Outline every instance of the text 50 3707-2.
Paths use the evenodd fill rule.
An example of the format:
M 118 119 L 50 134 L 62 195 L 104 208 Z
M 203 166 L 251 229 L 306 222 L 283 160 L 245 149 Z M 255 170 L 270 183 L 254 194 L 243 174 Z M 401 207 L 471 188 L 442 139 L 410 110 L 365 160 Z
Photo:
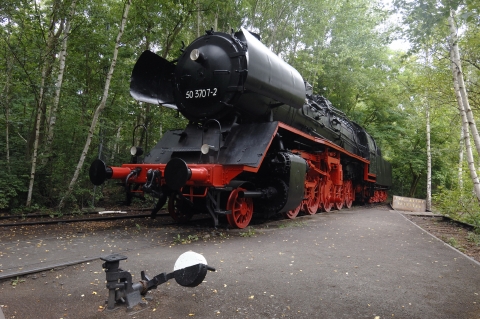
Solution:
M 186 98 L 203 98 L 215 96 L 217 95 L 217 88 L 213 88 L 211 89 L 202 89 L 192 90 L 186 91 Z

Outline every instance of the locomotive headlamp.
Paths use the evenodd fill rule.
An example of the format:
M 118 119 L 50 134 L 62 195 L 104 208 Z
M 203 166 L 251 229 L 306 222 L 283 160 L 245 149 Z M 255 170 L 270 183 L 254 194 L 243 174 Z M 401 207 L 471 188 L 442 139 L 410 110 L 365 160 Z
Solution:
M 190 59 L 193 61 L 200 62 L 204 60 L 204 57 L 202 53 L 197 49 L 193 49 L 190 54 Z
M 215 147 L 207 144 L 203 144 L 201 147 L 201 153 L 205 155 L 209 153 L 209 150 L 214 148 Z
M 130 150 L 131 155 L 134 156 L 141 156 L 143 153 L 143 149 L 139 147 L 133 146 L 132 146 Z

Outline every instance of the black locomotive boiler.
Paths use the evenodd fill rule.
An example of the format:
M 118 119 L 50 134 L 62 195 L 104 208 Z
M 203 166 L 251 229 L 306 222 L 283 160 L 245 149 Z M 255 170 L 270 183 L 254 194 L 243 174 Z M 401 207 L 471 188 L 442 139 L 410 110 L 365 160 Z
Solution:
M 175 221 L 183 222 L 188 220 L 196 213 L 210 213 L 216 225 L 223 214 L 232 227 L 243 228 L 248 225 L 254 213 L 267 217 L 280 213 L 294 219 L 301 210 L 307 214 L 352 206 L 353 201 L 370 203 L 385 201 L 391 182 L 391 165 L 382 158 L 380 149 L 373 138 L 359 125 L 349 120 L 324 97 L 313 95 L 311 87 L 297 71 L 263 45 L 256 36 L 243 29 L 239 32 L 231 34 L 210 31 L 192 42 L 175 62 L 170 62 L 149 51 L 143 52 L 133 69 L 130 90 L 132 96 L 139 101 L 175 108 L 190 121 L 184 129 L 168 131 L 144 158 L 118 167 L 110 167 L 100 160 L 92 162 L 89 174 L 93 184 L 100 185 L 107 179 L 120 179 L 125 185 L 128 200 L 134 194 L 149 193 L 159 199 L 152 216 L 168 201 L 168 211 Z M 136 155 L 136 148 L 132 146 L 132 155 Z

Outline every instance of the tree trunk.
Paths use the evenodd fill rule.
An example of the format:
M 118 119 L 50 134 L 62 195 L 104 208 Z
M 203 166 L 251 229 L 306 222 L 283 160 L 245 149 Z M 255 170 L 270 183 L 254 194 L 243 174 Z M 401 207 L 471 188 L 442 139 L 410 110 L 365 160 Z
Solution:
M 456 30 L 454 27 L 452 14 L 448 19 L 452 32 L 449 40 L 450 44 L 451 66 L 453 77 L 454 90 L 462 120 L 463 134 L 468 166 L 473 183 L 474 191 L 478 201 L 480 201 L 480 183 L 476 171 L 473 154 L 470 142 L 469 122 L 467 116 L 466 111 L 464 107 L 462 96 L 460 90 L 459 81 L 461 77 L 461 72 L 458 72 L 458 68 L 459 64 L 456 63 L 455 58 L 454 46 L 456 45 Z
M 159 109 L 160 124 L 159 127 L 159 138 L 160 140 L 163 136 L 163 121 L 164 115 L 163 117 L 164 110 L 164 106 L 160 106 Z
M 431 149 L 430 130 L 430 118 L 429 105 L 427 100 L 426 107 L 426 127 L 427 155 L 427 190 L 426 207 L 426 211 L 430 212 L 431 210 L 431 202 L 432 198 L 431 195 L 432 167 L 431 163 L 432 163 Z
M 462 117 L 464 137 L 465 148 L 466 148 L 467 161 L 471 177 L 473 182 L 474 192 L 476 196 L 478 201 L 480 202 L 480 183 L 476 171 L 473 154 L 470 142 L 470 136 L 468 128 L 468 121 L 465 110 L 462 108 L 460 111 Z
M 454 78 L 457 82 L 459 94 L 464 108 L 470 129 L 475 145 L 477 153 L 480 155 L 480 138 L 469 102 L 464 80 L 461 63 L 458 45 L 457 30 L 454 19 L 455 14 L 454 10 L 450 10 L 450 15 L 448 21 L 450 28 L 451 33 L 450 42 L 450 47 L 452 63 L 452 71 Z
M 460 139 L 460 144 L 459 157 L 458 176 L 458 183 L 460 191 L 464 190 L 463 189 L 463 171 L 464 151 L 464 136 L 463 127 L 461 128 Z
M 108 96 L 109 88 L 117 60 L 120 43 L 121 38 L 124 32 L 130 6 L 132 0 L 128 0 L 125 6 L 121 24 L 119 32 L 116 39 L 115 47 L 111 64 L 106 78 L 103 96 L 101 101 L 97 107 L 93 116 L 90 128 L 88 132 L 87 139 L 84 148 L 82 152 L 77 166 L 72 179 L 68 187 L 67 191 L 62 198 L 58 206 L 58 209 L 62 209 L 64 205 L 65 200 L 71 193 L 75 185 L 81 170 L 90 146 L 93 135 L 100 115 L 104 109 L 106 105 L 106 101 Z
M 144 125 L 144 126 L 148 131 L 152 119 L 151 104 L 147 103 L 143 105 L 145 106 L 143 109 L 144 111 L 142 115 L 142 120 L 139 124 Z M 145 152 L 148 152 L 149 149 L 147 144 L 148 140 L 147 135 L 147 131 L 143 128 L 140 133 L 140 135 L 139 140 L 137 145 L 138 145 L 144 148 Z
M 419 174 L 412 174 L 413 178 L 410 186 L 409 195 L 407 196 L 411 197 L 414 197 L 418 183 L 420 180 L 421 175 Z
M 7 171 L 10 172 L 10 159 L 9 130 L 9 125 L 10 117 L 9 119 L 10 109 L 9 101 L 10 87 L 10 80 L 12 68 L 12 65 L 10 60 L 8 56 L 7 55 L 6 62 L 6 81 L 4 89 L 4 95 L 3 99 L 5 106 L 5 123 L 6 121 L 5 128 L 6 142 L 5 146 L 6 158 L 7 167 Z
M 200 9 L 200 5 L 199 0 L 197 0 L 197 38 L 200 37 L 200 30 L 201 20 Z M 216 29 L 215 31 L 217 31 Z
M 54 130 L 56 122 L 56 116 L 60 98 L 61 89 L 63 81 L 67 51 L 67 43 L 71 26 L 71 20 L 74 14 L 76 5 L 76 0 L 73 0 L 71 4 L 70 12 L 65 23 L 65 27 L 63 31 L 63 37 L 62 46 L 61 50 L 59 54 L 59 68 L 56 85 L 55 86 L 55 93 L 53 102 L 48 115 L 48 122 L 49 124 L 47 129 L 46 150 L 47 157 L 44 160 L 43 164 L 47 164 L 52 155 L 50 155 L 52 146 L 54 134 Z
M 183 28 L 185 24 L 194 12 L 196 9 L 199 13 L 198 9 L 200 8 L 195 5 L 193 0 L 190 4 L 196 8 L 195 10 L 191 9 L 190 9 L 184 4 L 182 9 L 185 11 L 185 14 L 180 17 L 172 31 L 167 36 L 164 44 L 163 45 L 162 57 L 166 59 L 170 51 L 174 41 L 179 33 Z
M 116 135 L 112 149 L 111 155 L 110 158 L 110 162 L 113 163 L 115 159 L 115 155 L 119 153 L 119 143 L 121 135 L 122 123 L 121 121 L 116 131 Z
M 168 55 L 174 40 L 180 31 L 182 30 L 184 21 L 188 18 L 182 17 L 177 23 L 172 32 L 172 33 L 167 36 L 166 42 L 163 49 L 162 56 L 163 58 L 167 58 Z
M 52 4 L 52 18 L 50 22 L 50 26 L 47 40 L 47 44 L 45 52 L 45 59 L 43 63 L 39 95 L 37 101 L 37 107 L 35 125 L 35 135 L 33 149 L 31 169 L 29 185 L 27 198 L 26 207 L 30 207 L 36 170 L 37 158 L 40 136 L 40 128 L 43 111 L 45 84 L 47 80 L 47 76 L 50 72 L 53 65 L 53 61 L 49 56 L 54 51 L 55 43 L 61 31 L 61 27 L 56 34 L 54 31 L 55 26 L 58 22 L 57 19 L 57 15 L 60 5 L 60 1 L 58 0 Z

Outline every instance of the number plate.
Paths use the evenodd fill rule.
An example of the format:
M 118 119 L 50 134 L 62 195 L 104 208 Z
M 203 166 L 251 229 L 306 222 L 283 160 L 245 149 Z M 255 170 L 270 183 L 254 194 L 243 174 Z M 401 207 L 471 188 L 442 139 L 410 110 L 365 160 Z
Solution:
M 192 90 L 186 91 L 186 98 L 189 99 L 194 99 L 202 98 L 215 97 L 217 94 L 217 88 L 213 88 L 211 89 L 202 89 Z

